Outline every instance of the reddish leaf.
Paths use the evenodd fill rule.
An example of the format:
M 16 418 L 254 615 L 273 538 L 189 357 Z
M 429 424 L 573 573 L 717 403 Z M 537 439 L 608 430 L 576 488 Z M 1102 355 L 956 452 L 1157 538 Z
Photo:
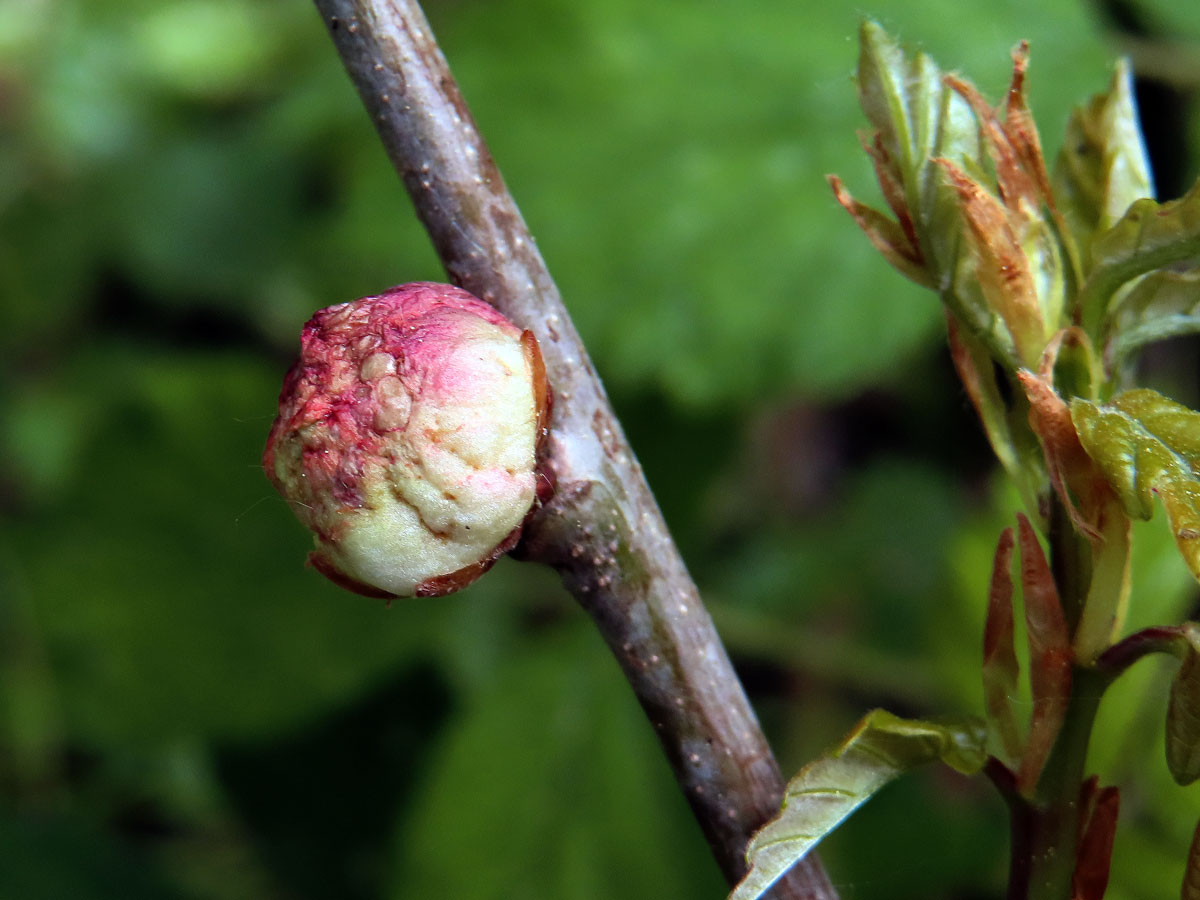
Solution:
M 1033 528 L 1026 517 L 1018 513 L 1018 536 L 1021 558 L 1021 577 L 1025 600 L 1025 611 L 1031 651 L 1034 656 L 1056 650 L 1070 652 L 1070 641 L 1068 628 L 1052 573 Z M 1036 679 L 1033 690 L 1037 696 Z
M 1200 900 L 1200 823 L 1198 823 L 1189 852 L 1181 892 L 1181 900 Z
M 1115 786 L 1097 790 L 1097 780 L 1093 777 L 1082 788 L 1081 806 L 1085 807 L 1086 823 L 1083 827 L 1073 879 L 1072 900 L 1102 900 L 1108 883 L 1113 845 L 1119 808 L 1119 791 Z
M 934 286 L 920 250 L 910 239 L 911 220 L 907 229 L 876 210 L 855 199 L 837 176 L 830 175 L 827 179 L 839 204 L 849 213 L 873 245 L 896 270 L 921 286 L 930 288 Z
M 1015 128 L 1011 132 L 973 85 L 952 75 L 946 77 L 946 83 L 966 100 L 976 115 L 985 139 L 985 145 L 994 163 L 999 194 L 1006 206 L 1015 209 L 1022 201 L 1036 208 L 1044 201 L 1040 194 L 1042 186 L 1037 176 L 1038 172 L 1045 174 L 1035 130 L 1032 148 L 1026 141 L 1023 129 Z M 1036 168 L 1034 172 L 1027 171 L 1022 157 L 1030 152 L 1034 147 L 1038 147 L 1037 159 L 1033 160 Z M 1014 71 L 1014 83 L 1019 86 L 1023 81 L 1023 69 Z M 1013 136 L 1024 142 L 1019 149 L 1013 142 Z
M 1094 468 L 1079 439 L 1068 407 L 1052 386 L 1049 373 L 1037 375 L 1027 369 L 1017 373 L 1030 405 L 1030 425 L 1042 446 L 1053 488 L 1067 510 L 1076 529 L 1093 540 L 1100 535 L 1084 512 L 1077 507 L 1076 498 L 1069 488 L 1078 492 L 1083 475 L 1093 472 Z
M 988 306 L 1004 322 L 1021 359 L 1031 365 L 1038 357 L 1045 340 L 1044 325 L 1032 268 L 1017 233 L 1011 213 L 1002 202 L 952 161 L 940 158 L 932 161 L 942 168 L 955 192 L 959 208 L 967 227 L 965 236 L 979 259 L 975 274 Z
M 860 141 L 864 150 L 871 159 L 882 192 L 886 201 L 922 264 L 923 260 L 914 222 L 908 208 L 908 201 L 903 182 L 903 177 L 887 151 L 880 133 L 876 131 L 871 141 L 866 140 L 865 134 L 860 133 Z
M 1014 66 L 1007 101 L 1004 126 L 1005 132 L 1023 168 L 1034 181 L 1044 201 L 1053 207 L 1054 200 L 1037 129 L 1025 98 L 1024 82 L 1028 66 L 1029 51 L 1028 42 L 1022 41 L 1014 50 L 1012 55 Z
M 1030 650 L 1030 679 L 1033 707 L 1028 739 L 1018 773 L 1018 788 L 1025 795 L 1031 795 L 1061 727 L 1070 697 L 1073 656 L 1067 624 L 1050 568 L 1032 527 L 1025 516 L 1018 514 L 1021 576 L 1024 595 L 1026 627 Z
M 1013 585 L 1010 571 L 1014 544 L 1012 528 L 1008 528 L 1002 533 L 996 550 L 984 636 L 982 675 L 985 701 L 989 724 L 995 729 L 1005 752 L 1012 761 L 1021 756 L 1021 739 L 1013 705 L 1019 674 L 1019 666 L 1015 652 L 1013 600 Z

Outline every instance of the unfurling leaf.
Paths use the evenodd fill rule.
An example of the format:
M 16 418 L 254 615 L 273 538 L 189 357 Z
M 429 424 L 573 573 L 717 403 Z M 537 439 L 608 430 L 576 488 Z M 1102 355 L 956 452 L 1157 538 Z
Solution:
M 1120 497 L 1128 516 L 1149 520 L 1153 510 L 1152 495 L 1157 494 L 1163 504 L 1180 552 L 1194 576 L 1200 579 L 1200 414 L 1148 389 L 1137 389 L 1118 395 L 1111 404 L 1102 406 L 1078 398 L 1071 403 L 1071 415 L 1081 443 Z
M 1030 405 L 1030 425 L 1041 443 L 1052 485 L 1077 530 L 1087 538 L 1090 544 L 1092 579 L 1075 634 L 1076 659 L 1088 663 L 1109 646 L 1125 615 L 1130 587 L 1131 522 L 1113 488 L 1082 445 L 1069 409 L 1052 385 L 1049 374 L 1040 377 L 1022 370 L 1017 374 Z M 1077 328 L 1062 331 L 1061 350 L 1068 351 L 1067 335 L 1078 335 L 1083 342 L 1087 340 Z
M 1024 364 L 1031 365 L 1038 359 L 1048 336 L 1059 329 L 1066 300 L 1065 262 L 1073 252 L 1060 244 L 1062 229 L 1055 206 L 1036 128 L 1025 99 L 1025 83 L 1028 65 L 1028 45 L 1024 42 L 1013 50 L 1013 72 L 1002 119 L 972 84 L 950 74 L 944 81 L 967 102 L 976 116 L 994 177 L 979 179 L 979 173 L 961 169 L 953 160 L 938 159 L 957 193 L 967 244 L 972 248 L 974 275 L 988 307 L 1002 318 Z M 968 274 L 960 268 L 959 277 Z
M 924 54 L 908 52 L 873 22 L 865 22 L 861 28 L 858 84 L 861 107 L 875 130 L 863 140 L 884 196 L 895 221 L 853 199 L 839 180 L 830 178 L 838 199 L 892 265 L 916 282 L 936 289 L 948 312 L 1007 370 L 1035 366 L 1048 339 L 1065 325 L 1068 294 L 1078 281 L 1080 265 L 1052 196 L 1040 141 L 1025 99 L 1028 48 L 1024 43 L 1013 52 L 1013 73 L 1005 104 L 996 110 L 968 81 L 944 73 Z
M 755 900 L 866 800 L 895 777 L 916 766 L 939 759 L 958 771 L 971 775 L 981 769 L 986 759 L 984 723 L 971 719 L 940 723 L 902 719 L 882 710 L 875 710 L 861 720 L 839 747 L 802 769 L 788 784 L 781 813 L 753 836 L 746 852 L 750 870 L 734 890 L 728 900 Z
M 1056 162 L 1053 182 L 1055 196 L 1081 252 L 1087 254 L 1092 235 L 1111 226 L 1137 200 L 1153 196 L 1153 187 L 1134 103 L 1129 66 L 1123 61 L 1117 64 L 1108 91 L 1093 97 L 1086 105 L 1076 109 L 1068 122 L 1066 138 Z
M 827 177 L 838 201 L 851 215 L 872 244 L 896 270 L 920 286 L 933 289 L 935 285 L 925 267 L 920 248 L 903 221 L 899 223 L 888 218 L 881 213 L 853 198 L 840 179 L 835 176 Z
M 943 189 L 945 177 L 933 160 L 944 160 L 972 173 L 987 166 L 977 118 L 966 100 L 946 83 L 945 75 L 927 54 L 909 52 L 874 22 L 866 21 L 861 26 L 857 82 L 860 104 L 873 130 L 863 138 L 882 191 L 896 220 L 893 224 L 880 213 L 873 213 L 853 198 L 838 179 L 830 179 L 838 199 L 892 265 L 914 281 L 940 290 L 945 301 L 972 333 L 987 334 L 991 343 L 999 339 L 999 325 L 980 297 L 971 272 L 962 272 L 962 284 L 970 286 L 969 297 L 945 288 L 954 276 L 962 248 L 960 214 L 956 197 Z
M 1122 301 L 1119 311 L 1110 328 L 1111 337 L 1105 349 L 1106 360 L 1111 371 L 1117 371 L 1123 362 L 1147 344 L 1167 339 L 1200 332 L 1200 269 L 1193 269 L 1185 272 L 1161 271 L 1150 274 L 1141 280 Z
M 1162 204 L 1147 198 L 1133 203 L 1121 219 L 1092 243 L 1088 278 L 1082 287 L 1079 300 L 1083 326 L 1094 337 L 1105 319 L 1119 310 L 1112 302 L 1121 287 L 1138 277 L 1170 265 L 1200 259 L 1200 181 L 1180 199 Z
M 964 225 L 963 233 L 972 253 L 971 280 L 977 283 L 986 306 L 1003 321 L 1020 358 L 1029 366 L 1038 358 L 1046 341 L 1046 326 L 1035 280 L 1035 273 L 1025 249 L 1032 227 L 1031 223 L 1017 219 L 1001 199 L 949 160 L 937 159 L 956 196 Z
M 1016 373 L 1030 406 L 1029 423 L 1043 450 L 1051 485 L 1068 513 L 1076 529 L 1089 538 L 1099 535 L 1095 527 L 1089 520 L 1094 512 L 1092 481 L 1094 477 L 1094 468 L 1077 435 L 1067 405 L 1055 390 L 1051 374 L 1037 375 L 1026 369 Z
M 1186 623 L 1180 628 L 1181 638 L 1177 646 L 1182 657 L 1180 666 L 1171 686 L 1166 728 L 1166 753 L 1168 767 L 1177 784 L 1186 785 L 1200 779 L 1200 627 L 1193 623 Z
M 982 148 L 977 125 L 968 104 L 944 83 L 944 74 L 930 57 L 923 53 L 909 53 L 876 23 L 865 20 L 860 29 L 860 53 L 857 72 L 857 84 L 862 110 L 879 136 L 880 145 L 892 163 L 896 182 L 904 186 L 910 208 L 923 223 L 928 224 L 941 200 L 937 195 L 936 180 L 928 177 L 932 158 L 939 157 L 958 161 L 982 158 Z

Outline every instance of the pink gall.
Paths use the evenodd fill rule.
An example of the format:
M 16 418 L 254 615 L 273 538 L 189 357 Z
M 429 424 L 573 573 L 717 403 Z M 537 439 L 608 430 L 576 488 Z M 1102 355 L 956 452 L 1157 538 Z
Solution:
M 534 336 L 516 327 L 489 305 L 453 285 L 414 283 L 317 312 L 302 330 L 300 358 L 286 376 L 262 462 L 268 476 L 314 536 L 316 547 L 308 559 L 314 568 L 341 586 L 372 597 L 439 596 L 469 585 L 518 542 L 523 521 L 538 498 L 538 448 L 545 431 L 550 401 L 541 356 Z

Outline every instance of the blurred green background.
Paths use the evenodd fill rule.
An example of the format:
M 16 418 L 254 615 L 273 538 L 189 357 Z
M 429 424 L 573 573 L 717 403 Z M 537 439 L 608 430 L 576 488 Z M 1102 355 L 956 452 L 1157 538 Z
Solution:
M 508 561 L 460 596 L 383 605 L 339 592 L 301 564 L 310 542 L 263 477 L 258 458 L 300 327 L 314 309 L 441 272 L 314 11 L 303 0 L 0 0 L 0 664 L 0 900 L 523 898 L 721 898 L 721 880 L 616 665 L 551 573 Z M 1031 100 L 1052 153 L 1071 105 L 1105 86 L 1113 57 L 1133 51 L 1162 197 L 1178 195 L 1197 175 L 1200 18 L 1195 4 L 1029 0 L 873 0 L 865 5 L 719 0 L 431 0 L 426 8 L 471 105 L 560 285 L 787 771 L 794 771 L 875 705 L 915 715 L 979 711 L 978 646 L 992 543 L 1013 512 L 943 351 L 937 304 L 888 270 L 833 201 L 822 176 L 836 170 L 864 197 L 872 197 L 852 83 L 857 15 L 869 14 L 1000 96 L 1015 41 L 1032 40 Z M 1007 859 L 1005 810 L 985 785 L 931 770 L 888 790 L 826 844 L 823 853 L 845 898 L 1000 898 Z M 1175 896 L 1200 797 L 1168 783 L 1160 740 L 1167 668 L 1145 663 L 1106 703 L 1092 762 L 1125 790 L 1111 898 Z M 1196 597 L 1153 522 L 1140 547 L 1135 622 L 1175 621 L 1191 613 Z M 1149 374 L 1179 399 L 1198 402 L 1195 344 L 1158 352 Z

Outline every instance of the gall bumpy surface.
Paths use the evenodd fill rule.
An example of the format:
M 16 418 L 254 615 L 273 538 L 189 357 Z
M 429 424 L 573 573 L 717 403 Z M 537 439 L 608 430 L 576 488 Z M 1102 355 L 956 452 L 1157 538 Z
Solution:
M 300 358 L 286 377 L 263 459 L 267 475 L 315 537 L 316 550 L 308 557 L 315 568 L 342 586 L 373 597 L 447 594 L 471 582 L 514 545 L 537 492 L 536 455 L 547 407 L 544 371 L 535 340 L 471 294 L 446 284 L 414 283 L 317 312 L 302 330 Z

